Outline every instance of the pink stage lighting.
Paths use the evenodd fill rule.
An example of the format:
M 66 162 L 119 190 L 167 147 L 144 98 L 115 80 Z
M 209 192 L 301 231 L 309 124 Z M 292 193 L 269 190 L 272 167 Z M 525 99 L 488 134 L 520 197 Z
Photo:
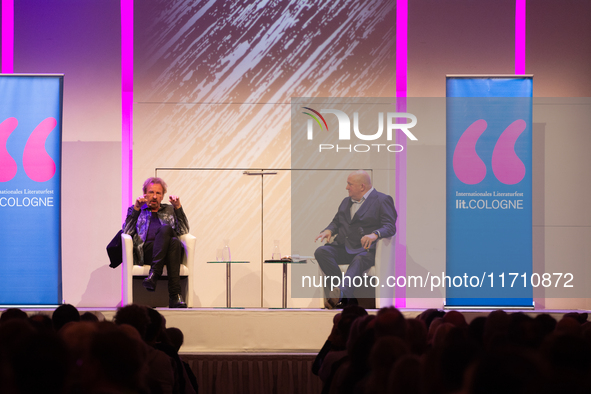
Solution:
M 1 41 L 2 60 L 1 73 L 10 74 L 14 72 L 13 68 L 14 46 L 14 0 L 2 0 Z
M 395 183 L 396 187 L 395 196 L 395 202 L 398 216 L 396 225 L 397 229 L 395 241 L 395 272 L 396 276 L 406 276 L 406 198 L 407 194 L 406 183 L 407 165 L 406 150 L 406 136 L 401 133 L 396 133 L 396 143 L 403 146 L 404 150 L 396 155 Z M 407 82 L 407 49 L 408 17 L 408 0 L 398 0 L 396 3 L 396 112 L 406 112 Z M 395 301 L 394 305 L 398 308 L 402 308 L 406 307 L 406 292 L 404 288 L 396 288 Z
M 525 55 L 526 47 L 525 49 L 526 23 L 526 0 L 516 0 L 515 23 L 515 74 L 520 75 L 525 73 Z

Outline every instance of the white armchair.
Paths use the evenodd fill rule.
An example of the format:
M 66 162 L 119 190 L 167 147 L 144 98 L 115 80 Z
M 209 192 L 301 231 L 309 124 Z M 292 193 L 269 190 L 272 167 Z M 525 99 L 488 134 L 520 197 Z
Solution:
M 151 265 L 145 265 L 142 266 L 133 264 L 133 240 L 131 236 L 123 233 L 121 236 L 123 249 L 122 258 L 122 302 L 124 306 L 133 302 L 133 276 L 148 276 Z M 184 249 L 183 257 L 180 269 L 180 277 L 187 277 L 187 285 L 185 299 L 188 307 L 193 307 L 193 280 L 192 275 L 194 271 L 194 254 L 196 241 L 196 237 L 190 234 L 184 234 L 178 238 L 183 243 Z M 167 270 L 165 266 L 162 276 L 167 276 Z
M 368 276 L 376 276 L 380 278 L 379 286 L 375 288 L 375 303 L 377 309 L 394 305 L 394 288 L 387 285 L 384 281 L 390 276 L 395 276 L 395 236 L 385 238 L 378 239 L 376 246 L 375 265 L 370 268 L 367 272 Z M 339 265 L 342 272 L 346 272 L 348 265 Z M 321 307 L 324 307 L 324 299 L 320 298 Z

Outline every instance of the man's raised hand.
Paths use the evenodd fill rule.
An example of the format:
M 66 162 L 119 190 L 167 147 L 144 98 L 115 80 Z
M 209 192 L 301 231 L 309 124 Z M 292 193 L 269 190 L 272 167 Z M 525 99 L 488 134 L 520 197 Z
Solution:
M 138 211 L 141 209 L 142 205 L 146 203 L 147 201 L 147 199 L 145 195 L 141 195 L 143 196 L 138 197 L 135 202 L 134 207 L 135 210 Z
M 179 197 L 174 195 L 170 195 L 169 198 L 170 203 L 173 205 L 174 209 L 178 209 L 181 208 L 181 204 L 180 199 Z

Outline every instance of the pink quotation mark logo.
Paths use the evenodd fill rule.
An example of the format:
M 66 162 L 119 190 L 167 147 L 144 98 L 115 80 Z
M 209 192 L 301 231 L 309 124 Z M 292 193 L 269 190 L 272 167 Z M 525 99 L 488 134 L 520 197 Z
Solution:
M 515 152 L 514 147 L 517 139 L 526 128 L 525 120 L 519 119 L 509 125 L 503 132 L 497 142 L 493 151 L 492 160 L 492 166 L 493 172 L 498 180 L 505 184 L 511 185 L 519 183 L 525 177 L 525 166 Z
M 487 121 L 480 119 L 471 124 L 461 136 L 455 149 L 453 159 L 453 167 L 456 175 L 464 184 L 476 184 L 482 181 L 486 175 L 486 166 L 477 154 L 475 148 L 476 142 L 487 127 Z
M 525 120 L 519 119 L 509 125 L 502 133 L 497 142 L 493 151 L 492 162 L 492 167 L 495 177 L 501 182 L 505 184 L 511 185 L 519 183 L 525 177 L 525 166 L 515 152 L 514 146 L 517 139 L 526 128 Z M 461 182 L 472 185 L 479 183 L 486 177 L 486 166 L 475 150 L 476 142 L 485 130 L 487 126 L 486 120 L 480 119 L 471 124 L 461 136 L 455 149 L 453 159 L 453 166 L 455 174 Z
M 56 169 L 55 163 L 45 149 L 45 143 L 49 135 L 58 123 L 55 118 L 49 117 L 42 121 L 33 131 L 27 141 L 23 154 L 23 165 L 25 172 L 30 179 L 37 182 L 44 182 L 50 179 L 54 176 Z M 17 165 L 15 161 L 6 149 L 8 137 L 15 130 L 18 123 L 17 119 L 13 118 L 9 118 L 0 124 L 0 182 L 6 182 L 12 179 L 17 173 Z
M 11 180 L 17 173 L 17 166 L 16 162 L 8 152 L 7 147 L 7 141 L 12 132 L 16 129 L 18 122 L 16 118 L 12 117 L 0 122 L 0 182 L 6 182 Z

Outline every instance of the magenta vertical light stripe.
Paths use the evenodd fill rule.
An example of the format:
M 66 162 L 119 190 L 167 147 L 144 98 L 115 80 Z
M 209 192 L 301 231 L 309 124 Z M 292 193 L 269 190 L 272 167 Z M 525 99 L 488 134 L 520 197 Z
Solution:
M 13 60 L 14 54 L 14 0 L 2 0 L 2 9 L 1 32 L 2 36 L 1 41 L 2 61 L 1 70 L 2 73 L 9 74 L 14 72 L 14 64 Z
M 122 218 L 125 219 L 126 215 L 127 207 L 131 205 L 132 199 L 133 143 L 133 34 L 133 8 L 134 4 L 133 0 L 120 0 L 121 14 L 121 84 L 122 122 L 121 146 L 122 154 L 121 160 L 122 166 L 121 172 L 122 186 Z M 127 283 L 127 273 L 125 269 L 122 269 L 121 285 L 122 303 L 122 307 L 124 302 Z
M 396 276 L 406 276 L 406 253 L 407 249 L 406 242 L 406 201 L 407 191 L 406 186 L 407 164 L 407 138 L 404 133 L 397 131 L 396 136 L 396 143 L 403 146 L 403 151 L 396 154 L 395 171 L 395 202 L 398 215 L 396 226 L 397 230 L 395 246 L 395 272 Z M 406 112 L 407 82 L 407 43 L 408 21 L 408 0 L 397 0 L 396 7 L 396 112 Z M 394 305 L 398 308 L 402 308 L 406 307 L 406 289 L 396 287 L 395 300 Z M 407 122 L 406 118 L 398 120 L 401 122 Z
M 525 55 L 526 47 L 525 49 L 526 31 L 526 0 L 516 0 L 515 17 L 515 74 L 525 74 Z
M 133 111 L 133 4 L 133 0 L 121 0 L 121 80 L 122 122 L 122 210 L 123 219 L 125 218 L 127 207 L 132 203 L 132 181 L 133 125 L 132 121 Z
M 396 97 L 406 97 L 407 91 L 407 34 L 408 12 L 408 7 L 407 0 L 400 1 L 397 1 L 396 6 Z

